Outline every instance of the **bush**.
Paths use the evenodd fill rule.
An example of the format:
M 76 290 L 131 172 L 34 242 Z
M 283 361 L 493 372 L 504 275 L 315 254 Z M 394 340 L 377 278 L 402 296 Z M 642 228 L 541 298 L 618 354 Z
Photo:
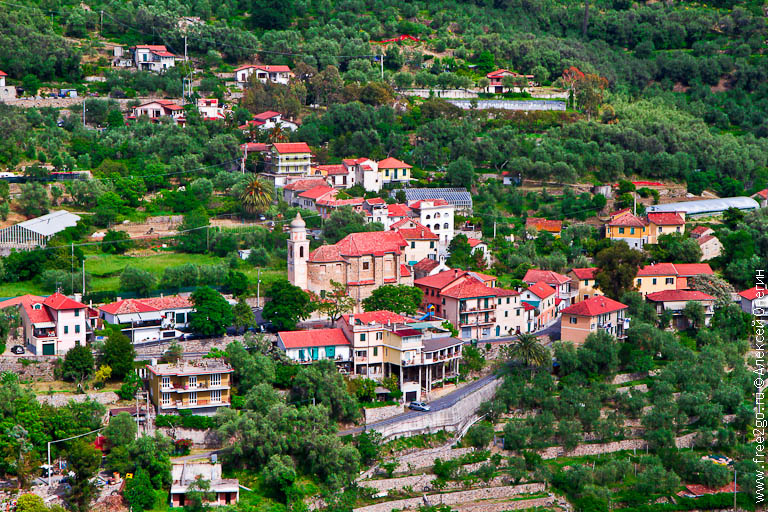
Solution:
M 484 448 L 491 442 L 494 436 L 494 430 L 493 426 L 490 422 L 484 421 L 472 426 L 467 432 L 465 438 L 470 445 L 479 448 Z
M 213 417 L 197 415 L 157 415 L 155 420 L 157 427 L 168 427 L 179 426 L 186 428 L 200 430 L 206 430 L 216 428 L 216 423 Z

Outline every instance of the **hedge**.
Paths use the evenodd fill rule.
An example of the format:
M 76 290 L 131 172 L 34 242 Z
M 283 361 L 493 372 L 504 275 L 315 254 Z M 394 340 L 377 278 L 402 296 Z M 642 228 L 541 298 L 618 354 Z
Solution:
M 212 417 L 196 415 L 157 415 L 155 421 L 157 427 L 168 427 L 179 426 L 186 428 L 200 430 L 208 430 L 216 427 L 215 421 Z

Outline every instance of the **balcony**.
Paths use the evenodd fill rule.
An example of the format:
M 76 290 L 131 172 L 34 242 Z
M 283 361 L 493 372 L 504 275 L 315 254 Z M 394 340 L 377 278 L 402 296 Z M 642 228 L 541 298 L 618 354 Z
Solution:
M 463 303 L 459 310 L 461 312 L 480 312 L 491 311 L 495 309 L 495 305 L 489 302 L 488 306 L 479 305 L 481 306 L 466 307 Z
M 55 329 L 33 329 L 33 337 L 38 340 L 43 339 L 56 338 L 56 333 Z
M 194 403 L 188 402 L 176 401 L 175 408 L 180 409 L 187 409 L 203 407 L 218 406 L 229 406 L 230 402 L 223 399 L 219 401 L 214 401 L 207 399 L 199 399 Z M 162 407 L 174 407 L 174 405 L 165 405 Z
M 475 319 L 469 319 L 460 322 L 460 327 L 468 327 L 482 325 L 488 325 L 496 323 L 496 318 L 493 316 L 489 316 L 487 320 L 485 318 Z

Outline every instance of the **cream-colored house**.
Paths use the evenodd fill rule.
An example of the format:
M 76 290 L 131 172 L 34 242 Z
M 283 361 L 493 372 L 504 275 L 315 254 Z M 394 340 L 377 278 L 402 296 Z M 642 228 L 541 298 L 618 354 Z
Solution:
M 214 359 L 205 359 L 198 362 L 186 361 L 164 364 L 152 364 L 146 366 L 149 384 L 150 400 L 156 408 L 158 414 L 172 414 L 187 410 L 197 415 L 212 415 L 221 407 L 230 407 L 230 376 L 233 372 L 232 367 L 222 360 Z

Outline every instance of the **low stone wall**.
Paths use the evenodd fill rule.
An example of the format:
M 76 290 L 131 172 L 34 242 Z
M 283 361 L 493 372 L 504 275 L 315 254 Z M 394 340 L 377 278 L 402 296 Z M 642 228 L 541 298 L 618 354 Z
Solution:
M 377 422 L 403 413 L 404 409 L 402 405 L 392 405 L 388 406 L 375 408 L 365 408 L 364 411 L 365 423 L 368 424 Z
M 465 89 L 439 89 L 417 88 L 412 89 L 404 89 L 397 91 L 404 96 L 416 96 L 424 98 L 428 98 L 431 96 L 437 98 L 452 98 L 456 99 L 471 98 L 477 98 L 479 93 Z
M 367 506 L 354 509 L 354 512 L 390 512 L 395 509 L 415 509 L 425 504 L 425 499 L 431 504 L 455 505 L 476 502 L 481 500 L 508 499 L 514 496 L 544 491 L 544 485 L 539 483 L 508 486 L 476 489 L 464 491 L 430 495 L 423 497 L 401 499 Z M 527 506 L 519 508 L 527 508 L 532 506 L 530 501 L 520 500 Z M 514 502 L 509 502 L 504 509 L 511 509 Z
M 71 401 L 79 403 L 83 402 L 87 399 L 93 400 L 102 404 L 107 405 L 116 403 L 119 399 L 118 395 L 114 392 L 109 391 L 107 392 L 101 392 L 82 394 L 57 393 L 50 395 L 37 395 L 36 398 L 39 403 L 51 405 L 55 407 L 62 407 L 66 405 Z
M 619 374 L 615 375 L 610 384 L 616 385 L 625 383 L 646 378 L 648 376 L 648 372 L 639 372 L 637 373 L 633 373 Z
M 551 447 L 538 451 L 543 459 L 552 459 L 563 456 L 567 456 L 571 457 L 602 454 L 626 450 L 644 450 L 647 444 L 645 440 L 641 439 L 628 439 L 625 440 L 599 444 L 581 444 L 571 451 L 567 451 L 561 446 Z M 678 448 L 691 448 L 698 433 L 692 433 L 683 436 L 677 437 L 675 443 Z
M 546 100 L 476 100 L 478 109 L 482 110 L 487 109 L 496 109 L 522 111 L 539 111 L 543 110 L 552 111 L 566 111 L 566 101 Z M 466 110 L 471 108 L 470 100 L 454 99 L 449 99 L 445 101 Z
M 0 356 L 0 373 L 7 371 L 18 375 L 20 380 L 34 380 L 38 381 L 49 382 L 54 380 L 54 370 L 55 362 L 60 358 L 57 356 L 39 356 L 27 354 L 23 356 Z M 10 341 L 8 345 L 16 344 Z M 22 359 L 28 362 L 22 364 Z
M 195 448 L 217 449 L 222 447 L 223 443 L 216 430 L 202 430 L 182 428 L 161 427 L 156 429 L 168 437 L 175 439 L 191 439 Z
M 394 472 L 400 472 L 425 468 L 430 467 L 434 465 L 434 460 L 438 458 L 445 460 L 455 459 L 476 450 L 472 447 L 464 448 L 458 448 L 454 449 L 449 446 L 445 446 L 434 449 L 426 450 L 417 452 L 397 458 L 399 465 Z
M 457 512 L 506 512 L 512 510 L 532 510 L 537 507 L 547 507 L 547 510 L 570 510 L 570 505 L 563 499 L 550 495 L 550 496 L 525 500 L 518 500 L 512 501 L 504 500 L 493 502 L 483 502 L 460 505 L 456 507 Z
M 480 405 L 494 396 L 497 388 L 501 385 L 503 379 L 495 378 L 465 397 L 459 400 L 452 406 L 442 410 L 425 413 L 375 428 L 382 436 L 383 440 L 437 432 L 443 430 L 450 432 L 460 432 L 464 426 L 477 419 L 475 413 Z

